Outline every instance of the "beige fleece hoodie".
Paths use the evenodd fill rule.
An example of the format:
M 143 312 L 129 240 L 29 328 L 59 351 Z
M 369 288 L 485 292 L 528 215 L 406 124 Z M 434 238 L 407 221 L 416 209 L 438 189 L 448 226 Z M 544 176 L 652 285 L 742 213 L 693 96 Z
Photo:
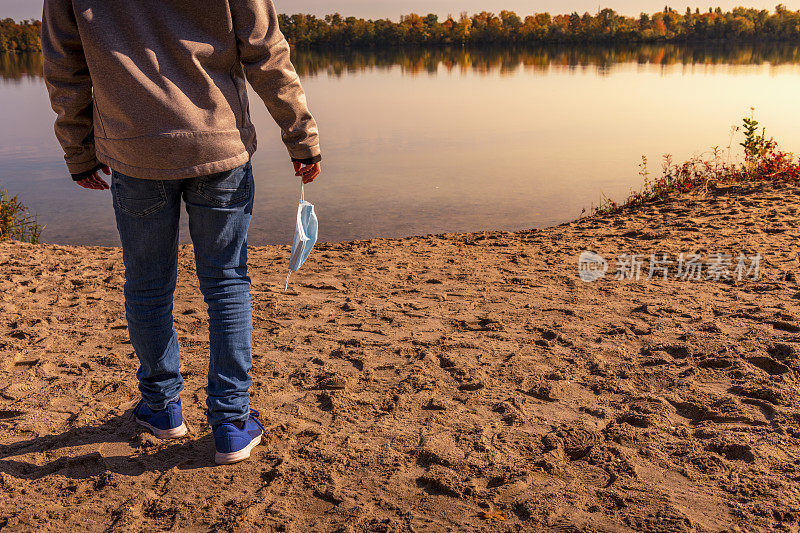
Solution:
M 250 83 L 282 130 L 282 137 L 292 159 L 309 163 L 319 160 L 320 151 L 317 124 L 308 109 L 305 95 L 290 59 L 289 47 L 279 28 L 275 6 L 270 0 L 44 0 L 42 35 L 44 74 L 52 105 L 58 115 L 55 127 L 70 173 L 77 179 L 104 164 L 124 174 L 145 179 L 181 179 L 229 170 L 247 162 L 256 149 L 256 133 L 250 118 L 245 78 Z

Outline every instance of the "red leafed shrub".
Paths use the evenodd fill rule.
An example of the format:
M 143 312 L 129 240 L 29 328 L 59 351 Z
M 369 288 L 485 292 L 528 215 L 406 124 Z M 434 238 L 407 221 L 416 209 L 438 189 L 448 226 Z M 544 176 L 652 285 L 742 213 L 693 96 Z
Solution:
M 640 174 L 644 179 L 644 183 L 640 191 L 631 191 L 626 200 L 620 203 L 604 198 L 600 205 L 592 209 L 592 214 L 607 214 L 616 213 L 626 208 L 661 200 L 672 194 L 688 193 L 700 189 L 707 189 L 710 183 L 736 183 L 762 181 L 779 181 L 796 182 L 800 181 L 800 162 L 795 160 L 793 154 L 782 151 L 774 139 L 766 139 L 764 130 L 759 134 L 757 121 L 751 117 L 743 120 L 744 141 L 740 144 L 744 149 L 744 161 L 737 163 L 722 162 L 720 150 L 714 147 L 712 157 L 700 156 L 679 164 L 673 163 L 671 155 L 665 155 L 661 176 L 654 180 L 650 178 L 647 166 L 647 158 L 643 156 Z

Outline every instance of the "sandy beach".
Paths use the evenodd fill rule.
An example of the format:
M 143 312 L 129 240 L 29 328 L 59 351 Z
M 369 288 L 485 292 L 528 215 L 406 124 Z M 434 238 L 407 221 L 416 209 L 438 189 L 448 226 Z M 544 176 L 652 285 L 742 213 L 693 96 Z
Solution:
M 0 248 L 0 526 L 3 531 L 123 531 L 190 530 L 249 531 L 639 531 L 797 531 L 800 514 L 800 412 L 797 377 L 800 373 L 800 287 L 797 282 L 800 186 L 762 184 L 721 188 L 543 230 L 447 235 L 320 245 L 283 294 L 289 247 L 251 248 L 255 331 L 253 408 L 260 409 L 268 431 L 250 461 L 227 467 L 214 467 L 212 434 L 203 417 L 208 346 L 205 307 L 194 276 L 192 249 L 182 247 L 174 320 L 181 339 L 184 413 L 191 433 L 178 441 L 162 442 L 135 427 L 130 410 L 138 399 L 135 356 L 128 340 L 123 305 L 123 268 L 120 249 L 1 243 Z M 646 280 L 617 280 L 612 272 L 592 284 L 578 277 L 578 256 L 586 249 L 612 259 L 622 254 L 762 255 L 759 279 Z

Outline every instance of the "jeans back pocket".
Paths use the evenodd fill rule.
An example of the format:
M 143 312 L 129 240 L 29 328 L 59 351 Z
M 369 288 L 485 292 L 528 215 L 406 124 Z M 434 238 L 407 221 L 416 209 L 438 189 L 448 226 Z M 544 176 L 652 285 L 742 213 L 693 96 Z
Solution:
M 251 184 L 251 167 L 248 163 L 233 170 L 205 176 L 198 178 L 196 192 L 214 206 L 227 207 L 234 205 L 249 199 Z
M 166 205 L 166 191 L 162 181 L 135 178 L 121 174 L 115 171 L 112 176 L 112 192 L 116 206 L 122 211 L 131 215 L 139 217 L 144 217 L 157 211 Z

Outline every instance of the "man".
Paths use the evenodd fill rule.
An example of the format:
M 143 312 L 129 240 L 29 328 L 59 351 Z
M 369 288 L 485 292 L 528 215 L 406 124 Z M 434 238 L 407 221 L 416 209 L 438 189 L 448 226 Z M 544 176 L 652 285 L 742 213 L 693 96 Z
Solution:
M 210 356 L 207 391 L 207 418 L 213 429 L 218 465 L 246 460 L 263 433 L 257 412 L 250 409 L 252 313 L 247 265 L 247 235 L 253 207 L 254 187 L 250 158 L 256 149 L 256 133 L 250 118 L 245 78 L 250 83 L 280 127 L 297 175 L 310 184 L 320 173 L 320 151 L 317 126 L 310 113 L 271 0 L 44 0 L 42 39 L 45 78 L 52 105 L 57 114 L 55 129 L 73 180 L 86 189 L 109 190 L 99 171 L 112 175 L 111 191 L 126 269 L 125 303 L 130 339 L 141 364 L 137 374 L 142 398 L 134 410 L 136 421 L 161 438 L 177 438 L 186 434 L 179 397 L 184 385 L 179 370 L 179 349 L 172 313 L 177 274 L 177 252 L 181 198 L 185 202 L 201 291 L 209 308 Z

